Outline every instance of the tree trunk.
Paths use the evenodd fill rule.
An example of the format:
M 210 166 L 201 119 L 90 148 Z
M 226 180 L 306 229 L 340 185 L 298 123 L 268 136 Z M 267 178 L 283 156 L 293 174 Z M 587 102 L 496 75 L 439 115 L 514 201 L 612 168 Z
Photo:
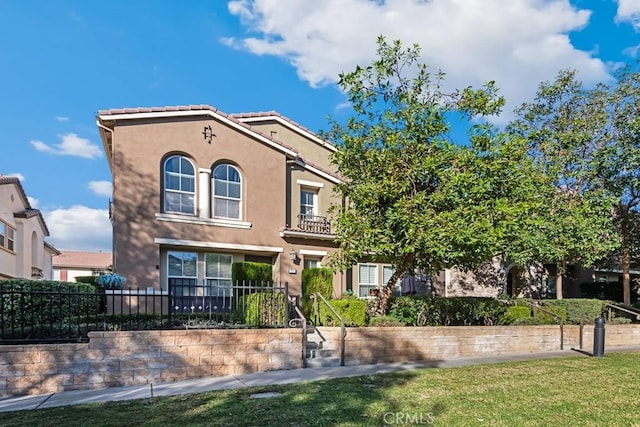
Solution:
M 394 285 L 397 281 L 405 272 L 415 258 L 415 254 L 412 253 L 406 256 L 396 270 L 387 283 L 380 296 L 380 300 L 378 305 L 375 311 L 375 315 L 380 316 L 385 315 L 388 308 L 389 300 L 392 294 Z
M 631 287 L 630 272 L 630 252 L 628 246 L 623 249 L 622 263 L 623 279 L 623 303 L 628 305 L 630 302 L 630 291 Z
M 557 266 L 556 279 L 556 298 L 559 299 L 563 299 L 563 279 L 565 274 L 566 268 L 566 260 L 562 260 L 561 264 Z

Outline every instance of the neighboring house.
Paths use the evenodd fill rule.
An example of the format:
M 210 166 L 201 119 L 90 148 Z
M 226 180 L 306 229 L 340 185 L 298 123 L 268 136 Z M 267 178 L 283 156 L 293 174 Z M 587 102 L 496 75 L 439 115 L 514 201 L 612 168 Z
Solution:
M 0 175 L 0 278 L 52 279 L 52 257 L 59 254 L 55 248 L 44 240 L 50 233 L 40 211 L 31 207 L 30 203 L 18 178 Z
M 97 275 L 111 271 L 112 265 L 112 254 L 109 252 L 96 252 L 74 251 L 62 250 L 58 256 L 54 257 L 53 262 L 53 279 L 61 281 L 74 282 L 76 277 Z
M 212 292 L 231 285 L 231 263 L 243 261 L 265 262 L 272 265 L 274 281 L 289 284 L 292 295 L 300 292 L 302 269 L 326 265 L 336 246 L 327 212 L 330 205 L 337 201 L 332 189 L 340 180 L 328 158 L 337 148 L 307 129 L 275 112 L 229 115 L 209 106 L 195 106 L 107 110 L 98 112 L 97 123 L 113 178 L 113 199 L 109 210 L 113 226 L 113 270 L 126 278 L 128 288 L 151 288 L 166 290 L 187 284 L 208 287 Z M 390 265 L 364 263 L 350 271 L 334 275 L 334 295 L 339 296 L 347 290 L 365 296 L 371 287 L 380 287 L 393 271 Z

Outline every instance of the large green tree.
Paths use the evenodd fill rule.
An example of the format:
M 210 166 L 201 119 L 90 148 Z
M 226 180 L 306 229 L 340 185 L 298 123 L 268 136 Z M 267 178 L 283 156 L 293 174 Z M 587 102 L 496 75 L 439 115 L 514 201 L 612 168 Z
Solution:
M 597 88 L 594 93 L 605 102 L 608 121 L 606 129 L 601 135 L 602 145 L 598 155 L 598 176 L 606 189 L 616 196 L 614 218 L 620 245 L 615 257 L 623 275 L 623 295 L 624 303 L 629 304 L 631 287 L 630 270 L 632 265 L 638 262 L 640 255 L 638 251 L 638 242 L 640 230 L 640 224 L 638 219 L 640 207 L 640 73 L 629 66 L 622 69 L 617 73 L 615 83 Z
M 408 268 L 419 268 L 433 272 L 448 267 L 473 268 L 501 251 L 506 237 L 513 232 L 512 219 L 521 216 L 531 192 L 522 190 L 523 184 L 532 182 L 522 147 L 496 137 L 491 127 L 482 118 L 499 112 L 504 102 L 491 81 L 479 89 L 468 88 L 447 92 L 442 88 L 445 76 L 442 72 L 432 74 L 426 65 L 419 62 L 420 47 L 416 45 L 406 48 L 398 41 L 389 43 L 382 36 L 378 40 L 378 59 L 371 64 L 340 75 L 339 86 L 347 95 L 354 113 L 345 123 L 331 122 L 331 129 L 323 135 L 339 146 L 332 159 L 345 182 L 336 187 L 344 202 L 332 209 L 339 249 L 333 258 L 334 266 L 344 270 L 368 255 L 392 263 L 397 268 L 382 293 L 379 312 L 384 312 L 394 284 Z M 463 141 L 454 141 L 450 123 L 455 120 L 468 129 L 468 137 Z
M 530 234 L 529 247 L 525 244 L 511 252 L 511 258 L 522 258 L 522 249 L 526 248 L 527 256 L 538 261 L 555 263 L 557 267 L 556 278 L 556 298 L 563 298 L 563 278 L 570 263 L 588 267 L 607 256 L 617 245 L 611 214 L 614 199 L 611 192 L 603 186 L 599 174 L 599 164 L 608 117 L 606 111 L 606 99 L 594 90 L 588 90 L 577 80 L 575 71 L 561 71 L 553 82 L 545 82 L 540 85 L 536 97 L 532 102 L 523 104 L 516 112 L 516 119 L 507 127 L 511 139 L 520 139 L 527 145 L 530 158 L 545 175 L 550 186 L 540 187 L 537 195 L 545 200 L 546 208 L 540 212 L 540 226 Z

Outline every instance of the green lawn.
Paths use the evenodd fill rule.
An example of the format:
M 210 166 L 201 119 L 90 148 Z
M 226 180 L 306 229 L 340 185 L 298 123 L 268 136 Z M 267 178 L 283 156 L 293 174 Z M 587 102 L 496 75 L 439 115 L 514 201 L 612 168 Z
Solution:
M 8 413 L 0 413 L 0 426 L 42 425 L 47 426 L 160 426 L 169 425 L 192 426 L 354 426 L 373 425 L 513 426 L 640 426 L 640 388 L 637 383 L 640 372 L 640 353 L 609 353 L 603 358 L 576 357 L 443 369 L 436 369 L 314 382 L 130 401 Z M 282 393 L 280 397 L 261 399 L 250 399 L 251 393 L 274 391 Z

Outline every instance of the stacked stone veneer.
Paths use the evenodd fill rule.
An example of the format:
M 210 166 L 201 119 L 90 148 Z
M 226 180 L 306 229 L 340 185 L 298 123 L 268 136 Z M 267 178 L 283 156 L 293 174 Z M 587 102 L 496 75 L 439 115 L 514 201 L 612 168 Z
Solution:
M 211 329 L 207 330 L 184 330 L 117 332 L 91 332 L 89 344 L 10 345 L 0 346 L 0 396 L 53 393 L 65 390 L 90 389 L 164 382 L 204 377 L 296 368 L 301 367 L 301 332 L 297 329 Z
M 90 342 L 86 344 L 30 345 L 0 345 L 0 397 L 16 395 L 51 393 L 66 390 L 103 388 L 113 386 L 150 384 L 194 378 L 297 368 L 302 367 L 301 329 L 213 329 L 207 330 L 152 331 L 128 332 L 90 332 Z M 461 357 L 560 350 L 560 327 L 551 325 L 539 326 L 441 327 L 390 327 L 348 328 L 346 340 L 346 365 L 356 364 L 447 359 Z M 640 325 L 606 325 L 605 347 L 640 345 Z M 322 348 L 333 348 L 339 353 L 340 328 L 323 328 L 317 330 L 325 339 Z M 579 348 L 581 332 L 579 326 L 564 326 L 564 349 Z M 593 325 L 586 325 L 582 332 L 582 348 L 589 352 L 593 350 Z

